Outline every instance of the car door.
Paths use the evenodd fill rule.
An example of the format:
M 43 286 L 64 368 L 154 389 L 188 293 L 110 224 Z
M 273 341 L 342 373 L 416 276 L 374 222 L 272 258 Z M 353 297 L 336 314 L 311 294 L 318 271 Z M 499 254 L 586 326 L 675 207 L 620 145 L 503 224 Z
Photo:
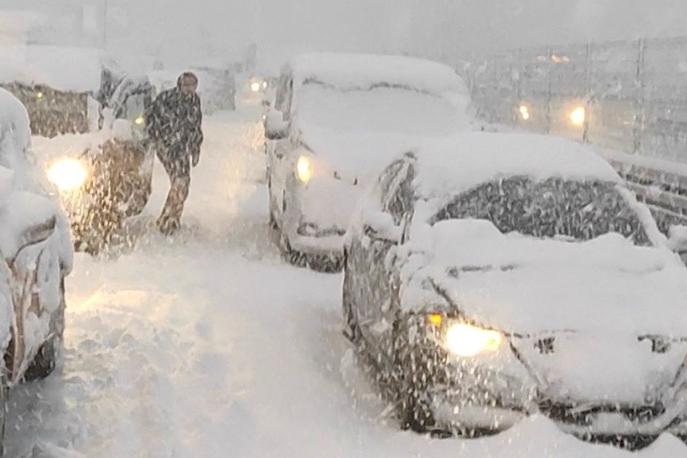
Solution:
M 358 276 L 357 285 L 361 294 L 358 310 L 362 335 L 378 354 L 388 354 L 386 350 L 390 348 L 391 332 L 398 308 L 398 283 L 394 274 L 395 270 L 394 263 L 395 250 L 401 239 L 390 239 L 389 234 L 381 235 L 372 229 L 371 223 L 363 222 L 363 231 L 360 237 L 360 248 L 357 252 Z M 408 219 L 404 216 L 412 210 L 413 198 L 411 182 L 414 174 L 412 164 L 407 158 L 396 162 L 390 166 L 380 180 L 381 198 L 379 204 L 380 215 L 370 215 L 375 219 L 381 218 L 393 223 L 394 230 L 399 234 L 403 232 L 402 224 Z

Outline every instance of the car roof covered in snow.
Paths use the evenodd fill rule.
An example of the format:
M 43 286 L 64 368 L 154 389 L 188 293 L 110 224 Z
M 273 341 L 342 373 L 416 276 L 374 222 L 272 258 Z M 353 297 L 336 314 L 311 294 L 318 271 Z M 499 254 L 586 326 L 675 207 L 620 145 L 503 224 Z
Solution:
M 100 87 L 102 65 L 101 60 L 101 51 L 93 48 L 79 47 L 69 47 L 45 45 L 0 45 L 0 83 L 9 83 L 16 82 L 28 85 L 45 85 L 57 90 L 73 92 L 90 92 L 95 91 Z
M 417 160 L 417 168 L 415 184 L 419 195 L 428 198 L 457 195 L 483 183 L 496 179 L 515 176 L 527 176 L 540 180 L 556 177 L 575 180 L 593 180 L 620 183 L 621 179 L 609 163 L 588 146 L 566 139 L 538 134 L 473 132 L 453 136 L 449 139 L 440 140 L 426 145 L 415 153 Z
M 31 139 L 30 123 L 29 116 L 25 107 L 14 95 L 0 87 L 0 164 L 6 164 L 14 162 L 14 157 L 5 157 L 5 155 L 13 155 L 19 152 L 23 152 L 29 147 Z
M 292 70 L 296 85 L 300 85 L 309 80 L 314 80 L 343 89 L 353 89 L 368 88 L 379 85 L 403 86 L 430 93 L 439 94 L 450 92 L 467 92 L 463 81 L 451 67 L 436 62 L 410 57 L 366 54 L 324 53 L 302 54 L 294 59 L 286 66 Z

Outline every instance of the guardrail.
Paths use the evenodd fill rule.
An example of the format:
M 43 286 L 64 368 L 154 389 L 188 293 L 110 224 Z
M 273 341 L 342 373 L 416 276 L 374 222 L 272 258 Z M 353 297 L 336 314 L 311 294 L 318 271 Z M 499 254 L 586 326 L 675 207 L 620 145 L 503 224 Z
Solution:
M 595 43 L 546 48 L 520 49 L 485 57 L 473 57 L 462 69 L 479 116 L 489 122 L 509 125 L 532 131 L 557 135 L 595 144 L 608 151 L 609 160 L 637 193 L 639 198 L 649 204 L 664 232 L 673 223 L 687 224 L 687 37 L 677 38 Z

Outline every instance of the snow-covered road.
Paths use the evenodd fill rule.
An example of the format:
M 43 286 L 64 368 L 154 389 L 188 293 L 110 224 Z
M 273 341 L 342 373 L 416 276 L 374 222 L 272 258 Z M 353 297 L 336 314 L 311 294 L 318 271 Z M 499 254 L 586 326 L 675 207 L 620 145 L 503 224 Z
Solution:
M 397 429 L 362 377 L 340 332 L 339 294 L 340 276 L 315 273 L 285 265 L 271 242 L 266 223 L 266 190 L 259 182 L 262 171 L 261 131 L 257 108 L 248 106 L 235 113 L 217 115 L 206 120 L 206 140 L 201 164 L 194 172 L 183 233 L 171 241 L 145 229 L 133 251 L 111 259 L 94 259 L 82 254 L 76 257 L 76 268 L 68 283 L 68 321 L 64 370 L 42 382 L 27 385 L 13 390 L 8 438 L 8 455 L 22 457 L 376 457 L 570 457 L 625 457 L 633 454 L 606 446 L 586 444 L 561 433 L 546 418 L 534 417 L 498 436 L 476 440 L 434 440 Z M 668 434 L 635 456 L 646 458 L 687 456 L 687 447 Z M 160 209 L 167 185 L 157 169 L 154 197 L 138 226 L 146 228 Z

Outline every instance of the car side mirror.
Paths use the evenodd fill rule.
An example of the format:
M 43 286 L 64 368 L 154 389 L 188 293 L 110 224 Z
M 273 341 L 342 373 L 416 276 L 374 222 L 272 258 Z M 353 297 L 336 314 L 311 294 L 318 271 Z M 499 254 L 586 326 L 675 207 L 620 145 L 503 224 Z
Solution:
M 668 244 L 669 248 L 675 252 L 680 253 L 687 252 L 687 226 L 681 225 L 674 225 L 669 228 L 668 237 Z
M 264 126 L 265 130 L 265 135 L 268 140 L 280 140 L 286 138 L 288 135 L 288 123 L 284 120 L 282 112 L 273 109 L 267 113 Z
M 391 215 L 381 211 L 368 213 L 363 229 L 364 234 L 370 238 L 377 241 L 383 241 L 395 244 L 400 243 L 402 238 L 402 229 L 394 221 Z

